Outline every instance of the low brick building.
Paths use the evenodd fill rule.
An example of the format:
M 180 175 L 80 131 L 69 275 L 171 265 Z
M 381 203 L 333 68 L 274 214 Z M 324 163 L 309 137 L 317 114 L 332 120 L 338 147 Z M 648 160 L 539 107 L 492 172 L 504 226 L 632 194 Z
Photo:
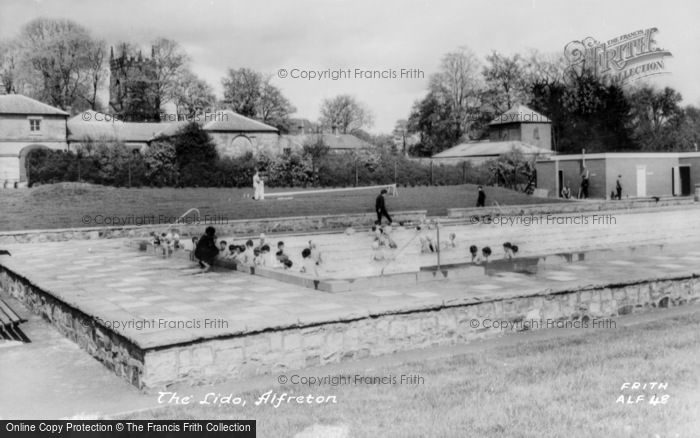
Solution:
M 589 182 L 589 198 L 610 198 L 611 192 L 615 191 L 618 176 L 622 186 L 622 199 L 658 196 L 688 196 L 692 194 L 694 185 L 700 183 L 700 152 L 646 153 L 601 153 L 581 155 L 557 155 L 536 162 L 537 176 L 537 188 L 547 190 L 549 197 L 561 197 L 562 188 L 566 186 L 570 188 L 573 198 L 578 196 L 583 174 L 587 174 Z

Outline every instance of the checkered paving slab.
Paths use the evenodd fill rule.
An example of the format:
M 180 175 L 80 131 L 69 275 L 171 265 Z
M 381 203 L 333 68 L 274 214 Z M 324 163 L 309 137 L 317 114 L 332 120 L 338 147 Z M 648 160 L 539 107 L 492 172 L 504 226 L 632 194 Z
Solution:
M 187 341 L 279 326 L 280 321 L 311 324 L 392 312 L 402 312 L 453 303 L 481 302 L 485 300 L 500 299 L 581 285 L 618 283 L 622 281 L 700 273 L 700 252 L 683 247 L 665 247 L 661 255 L 592 257 L 588 260 L 556 264 L 544 263 L 536 273 L 498 272 L 491 275 L 474 275 L 396 286 L 368 287 L 362 290 L 330 294 L 275 280 L 232 271 L 218 270 L 202 274 L 194 262 L 177 257 L 165 259 L 137 251 L 124 240 L 101 240 L 9 245 L 12 257 L 0 256 L 0 264 L 21 275 L 57 298 L 103 321 L 109 321 L 112 327 L 142 347 L 164 346 Z M 200 321 L 225 320 L 227 325 L 203 325 L 196 330 L 168 328 L 175 322 L 194 320 Z M 131 321 L 155 321 L 154 326 L 138 329 L 120 329 L 117 324 Z

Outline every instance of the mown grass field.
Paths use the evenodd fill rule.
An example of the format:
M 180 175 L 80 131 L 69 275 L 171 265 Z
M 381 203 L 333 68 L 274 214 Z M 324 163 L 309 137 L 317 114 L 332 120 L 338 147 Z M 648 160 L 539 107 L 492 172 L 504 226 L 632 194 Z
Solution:
M 373 190 L 332 194 L 297 196 L 293 199 L 256 201 L 251 199 L 252 189 L 211 188 L 188 188 L 184 189 L 164 188 L 117 188 L 71 183 L 63 183 L 22 190 L 0 189 L 0 231 L 98 226 L 102 225 L 96 216 L 121 218 L 151 216 L 169 218 L 177 218 L 190 208 L 197 207 L 203 215 L 222 217 L 228 220 L 292 216 L 372 212 L 377 192 Z M 447 208 L 475 206 L 476 200 L 476 186 L 472 185 L 400 188 L 398 197 L 387 197 L 388 211 L 409 210 L 428 210 L 429 215 L 445 215 Z M 495 187 L 486 187 L 487 204 L 497 203 L 510 205 L 552 202 L 557 200 L 537 198 L 509 190 Z M 268 193 L 284 191 L 297 191 L 301 189 L 267 189 Z M 93 218 L 85 222 L 84 217 Z
M 477 354 L 456 356 L 446 360 L 424 360 L 366 371 L 365 375 L 384 375 L 419 374 L 425 378 L 424 385 L 347 385 L 310 388 L 299 385 L 285 385 L 273 388 L 277 393 L 337 395 L 338 404 L 262 406 L 254 406 L 252 402 L 243 407 L 190 405 L 164 408 L 140 413 L 138 419 L 257 419 L 259 437 L 290 437 L 314 424 L 347 428 L 350 437 L 658 437 L 698 437 L 700 429 L 700 313 L 693 313 L 630 326 L 604 329 L 583 329 L 581 334 L 543 339 L 485 349 Z M 668 382 L 668 388 L 660 390 L 640 390 L 622 389 L 623 382 Z M 636 400 L 641 393 L 646 397 L 641 403 L 617 403 L 620 395 Z M 244 399 L 256 400 L 267 388 L 238 395 Z M 650 404 L 655 393 L 658 397 L 668 395 L 666 403 Z

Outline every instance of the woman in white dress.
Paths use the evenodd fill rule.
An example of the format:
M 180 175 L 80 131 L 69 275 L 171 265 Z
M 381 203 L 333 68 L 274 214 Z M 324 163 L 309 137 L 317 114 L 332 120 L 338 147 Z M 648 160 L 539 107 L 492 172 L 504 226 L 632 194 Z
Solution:
M 253 199 L 258 200 L 264 200 L 264 182 L 257 169 L 255 171 L 253 178 L 253 182 L 254 194 Z

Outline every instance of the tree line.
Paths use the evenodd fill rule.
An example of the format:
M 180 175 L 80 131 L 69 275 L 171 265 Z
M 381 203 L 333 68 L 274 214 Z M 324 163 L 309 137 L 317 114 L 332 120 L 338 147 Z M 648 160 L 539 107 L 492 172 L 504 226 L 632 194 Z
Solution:
M 431 76 L 427 94 L 413 105 L 409 119 L 399 121 L 394 131 L 399 137 L 414 133 L 419 139 L 410 147 L 414 155 L 429 156 L 460 143 L 488 138 L 488 124 L 497 116 L 517 104 L 523 104 L 551 119 L 553 136 L 552 141 L 553 150 L 559 153 L 580 153 L 582 149 L 593 152 L 643 150 L 648 151 L 679 151 L 696 150 L 700 137 L 700 110 L 692 105 L 683 106 L 681 94 L 669 87 L 657 89 L 647 84 L 625 84 L 613 78 L 596 75 L 594 71 L 584 68 L 572 68 L 566 64 L 563 55 L 544 54 L 535 50 L 525 54 L 504 55 L 494 51 L 482 62 L 469 48 L 464 47 L 443 56 L 439 71 Z
M 272 76 L 245 67 L 229 68 L 221 81 L 223 88 L 223 99 L 217 100 L 210 85 L 192 71 L 189 57 L 180 44 L 172 39 L 158 38 L 150 42 L 150 51 L 136 44 L 121 41 L 108 49 L 106 42 L 93 36 L 86 27 L 67 19 L 38 18 L 24 25 L 16 37 L 0 42 L 0 94 L 23 94 L 75 114 L 88 109 L 116 114 L 120 120 L 160 122 L 162 108 L 168 104 L 175 106 L 178 115 L 185 119 L 200 112 L 229 109 L 280 129 L 283 133 L 289 131 L 293 123 L 290 115 L 297 111 L 278 87 L 271 83 Z M 342 95 L 322 101 L 321 116 L 316 130 L 334 130 L 345 133 L 372 125 L 372 114 L 368 108 L 351 95 Z M 105 89 L 109 90 L 109 100 L 104 102 Z
M 545 54 L 537 51 L 509 55 L 493 52 L 482 61 L 469 48 L 463 47 L 443 55 L 439 70 L 430 76 L 427 93 L 412 106 L 408 119 L 398 120 L 392 133 L 374 135 L 366 132 L 373 124 L 373 112 L 353 95 L 345 94 L 322 100 L 320 108 L 320 119 L 305 131 L 351 133 L 379 147 L 395 151 L 409 151 L 416 156 L 430 156 L 462 142 L 488 138 L 488 122 L 518 103 L 526 105 L 552 119 L 552 148 L 559 153 L 578 153 L 583 149 L 592 152 L 640 150 L 649 151 L 674 151 L 695 150 L 700 139 L 700 108 L 682 104 L 682 95 L 672 88 L 657 89 L 644 83 L 627 85 L 587 70 L 569 68 L 561 54 Z M 202 111 L 229 109 L 276 127 L 283 133 L 298 127 L 300 121 L 291 118 L 296 108 L 273 83 L 270 75 L 245 67 L 229 68 L 222 79 L 223 99 L 217 100 L 209 84 L 192 72 L 189 56 L 178 42 L 164 38 L 156 38 L 145 53 L 140 46 L 124 42 L 114 45 L 114 50 L 108 50 L 106 42 L 94 37 L 88 29 L 70 20 L 41 18 L 25 24 L 16 37 L 0 42 L 0 92 L 24 94 L 74 114 L 86 109 L 119 114 L 123 120 L 160 121 L 158 115 L 165 104 L 174 105 L 178 114 L 186 117 Z M 109 101 L 102 101 L 106 87 L 110 92 Z M 136 61 L 140 68 L 131 68 Z

